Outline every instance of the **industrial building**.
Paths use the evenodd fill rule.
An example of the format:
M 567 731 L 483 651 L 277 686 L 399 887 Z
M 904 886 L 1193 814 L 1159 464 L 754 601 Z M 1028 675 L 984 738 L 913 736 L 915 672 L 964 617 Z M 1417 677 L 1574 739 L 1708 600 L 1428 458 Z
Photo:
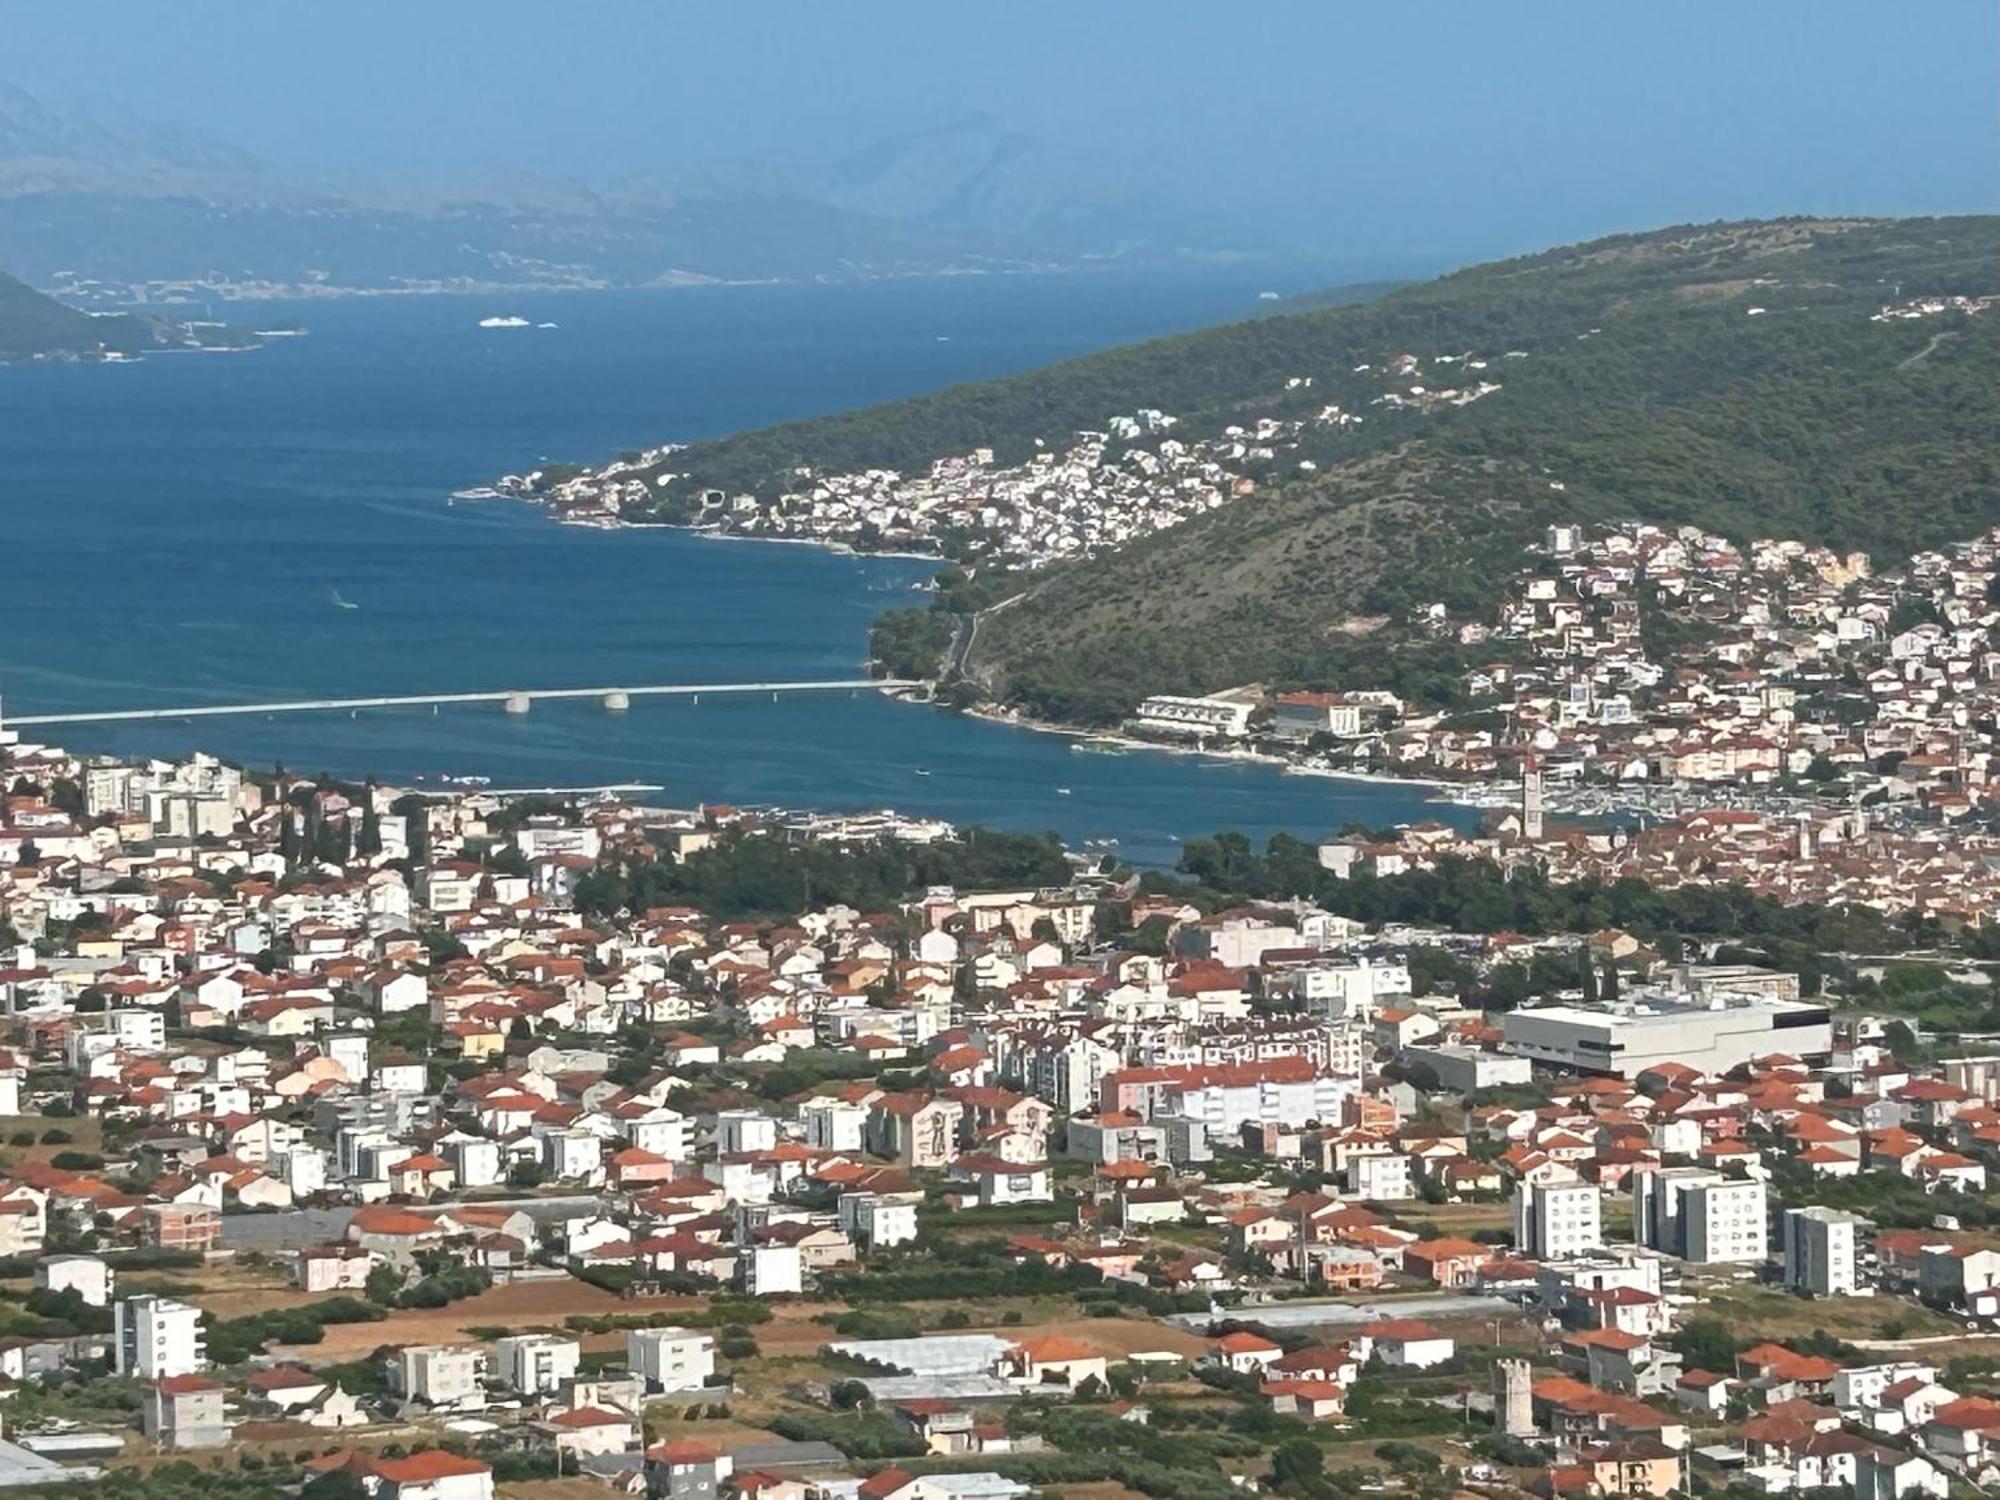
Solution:
M 1657 1064 L 1678 1063 L 1716 1077 L 1759 1056 L 1786 1054 L 1810 1062 L 1825 1060 L 1832 1051 L 1831 1017 L 1825 1006 L 1734 990 L 1717 990 L 1705 1002 L 1680 992 L 1654 992 L 1597 1007 L 1569 1004 L 1513 1010 L 1501 1018 L 1505 1050 L 1545 1067 L 1631 1079 Z

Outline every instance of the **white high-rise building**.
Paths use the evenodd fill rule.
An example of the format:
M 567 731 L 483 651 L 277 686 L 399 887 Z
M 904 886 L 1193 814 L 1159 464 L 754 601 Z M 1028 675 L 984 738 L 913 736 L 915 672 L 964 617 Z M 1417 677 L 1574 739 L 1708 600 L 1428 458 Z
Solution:
M 116 1373 L 146 1381 L 198 1373 L 208 1364 L 199 1308 L 163 1297 L 144 1295 L 118 1301 L 114 1314 L 115 1341 L 114 1362 Z
M 1857 1232 L 1867 1221 L 1851 1214 L 1821 1206 L 1787 1209 L 1782 1220 L 1782 1246 L 1784 1262 L 1784 1283 L 1787 1289 L 1825 1297 L 1849 1295 L 1859 1290 Z
M 1634 1234 L 1638 1244 L 1693 1262 L 1757 1262 L 1767 1257 L 1769 1245 L 1765 1183 L 1757 1180 L 1732 1180 L 1717 1172 L 1696 1168 L 1674 1168 L 1634 1178 Z
M 1576 1257 L 1594 1251 L 1602 1245 L 1601 1192 L 1593 1183 L 1579 1182 L 1540 1185 L 1524 1184 L 1517 1190 L 1513 1203 L 1514 1245 L 1524 1254 L 1544 1261 Z

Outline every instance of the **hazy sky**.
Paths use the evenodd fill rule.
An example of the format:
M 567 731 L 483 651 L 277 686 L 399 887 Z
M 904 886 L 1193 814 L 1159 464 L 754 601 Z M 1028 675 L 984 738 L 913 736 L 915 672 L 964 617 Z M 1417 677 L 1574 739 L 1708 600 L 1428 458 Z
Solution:
M 1182 215 L 1227 215 L 1244 243 L 1324 243 L 1343 251 L 1492 252 L 1689 219 L 1795 212 L 1942 212 L 1992 209 L 2000 189 L 2000 8 L 1990 0 L 1534 0 L 1317 1 L 1019 0 L 840 3 L 541 0 L 199 0 L 0 0 L 0 77 L 49 98 L 89 92 L 226 138 L 274 162 L 312 171 L 495 181 L 522 174 L 603 181 L 748 157 L 809 165 L 882 136 L 985 114 L 1054 148 L 1075 182 L 1135 185 Z

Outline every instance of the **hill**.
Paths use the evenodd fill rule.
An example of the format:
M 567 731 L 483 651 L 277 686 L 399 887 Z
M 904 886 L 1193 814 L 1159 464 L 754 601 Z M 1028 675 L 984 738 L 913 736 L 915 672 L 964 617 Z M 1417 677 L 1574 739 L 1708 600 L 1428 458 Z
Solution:
M 248 334 L 216 324 L 191 323 L 138 314 L 92 314 L 78 311 L 0 272 L 0 363 L 49 357 L 95 359 L 111 356 L 131 357 L 155 350 L 252 347 L 257 341 Z
M 1360 307 L 1299 320 L 1327 342 L 1313 369 L 1417 353 L 1413 385 L 1437 368 L 1426 357 L 1466 350 L 1493 351 L 1499 391 L 1471 405 L 1368 424 L 1315 472 L 1279 479 L 1259 495 L 1054 575 L 984 622 L 967 668 L 984 693 L 1054 718 L 1099 722 L 1125 712 L 1146 691 L 1208 691 L 1243 683 L 1391 688 L 1449 702 L 1459 656 L 1409 628 L 1418 607 L 1443 603 L 1452 618 L 1485 618 L 1499 577 L 1519 566 L 1521 548 L 1552 522 L 1627 518 L 1700 526 L 1740 540 L 1786 536 L 1896 559 L 2000 523 L 2000 477 L 1991 436 L 1991 392 L 2000 373 L 2000 311 L 1877 320 L 1880 308 L 1916 296 L 1989 296 L 2000 289 L 2000 219 L 1728 225 L 1617 239 L 1471 270 Z

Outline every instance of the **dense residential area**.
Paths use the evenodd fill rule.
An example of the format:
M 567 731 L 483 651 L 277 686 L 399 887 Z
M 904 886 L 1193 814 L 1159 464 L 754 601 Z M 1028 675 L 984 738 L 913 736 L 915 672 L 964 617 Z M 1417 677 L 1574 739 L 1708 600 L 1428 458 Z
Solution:
M 86 759 L 9 734 L 0 887 L 8 960 L 0 972 L 0 1482 L 49 1490 L 131 1486 L 150 1463 L 192 1464 L 216 1484 L 405 1500 L 609 1491 L 683 1500 L 770 1493 L 796 1500 L 1370 1494 L 1971 1493 L 2000 1475 L 2000 1057 L 1970 1032 L 1998 1030 L 1976 888 L 1947 908 L 1908 880 L 1898 901 L 1724 883 L 1682 890 L 1640 864 L 1607 881 L 1575 851 L 1617 849 L 1617 828 L 1564 824 L 1529 797 L 1470 837 L 1433 824 L 1252 848 L 1234 835 L 1189 844 L 1179 873 L 1141 873 L 1043 839 L 912 822 L 391 789 L 187 762 Z M 1555 551 L 1595 577 L 1610 541 L 1580 539 Z

